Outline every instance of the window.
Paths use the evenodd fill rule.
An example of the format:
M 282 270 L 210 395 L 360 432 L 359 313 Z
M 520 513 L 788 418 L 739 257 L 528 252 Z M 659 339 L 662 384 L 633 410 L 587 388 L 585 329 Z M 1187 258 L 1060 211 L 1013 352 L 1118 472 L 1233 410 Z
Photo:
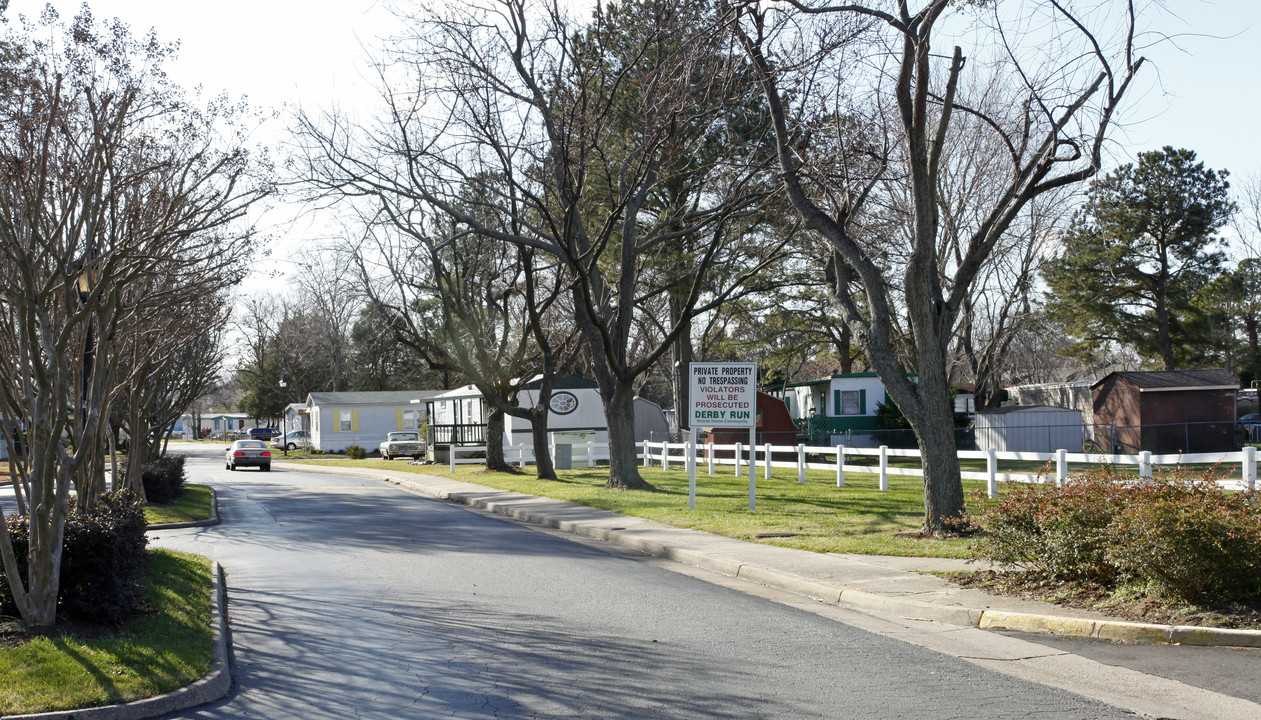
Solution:
M 842 391 L 842 395 L 841 414 L 846 415 L 851 415 L 860 414 L 859 406 L 860 400 L 860 391 Z
M 337 411 L 338 425 L 338 432 L 353 432 L 353 420 L 352 411 L 347 410 L 343 411 Z
M 418 425 L 416 420 L 418 412 L 415 410 L 403 410 L 401 413 L 401 418 L 399 424 L 399 429 L 406 430 L 417 429 Z
M 834 414 L 839 415 L 866 415 L 865 390 L 834 390 Z

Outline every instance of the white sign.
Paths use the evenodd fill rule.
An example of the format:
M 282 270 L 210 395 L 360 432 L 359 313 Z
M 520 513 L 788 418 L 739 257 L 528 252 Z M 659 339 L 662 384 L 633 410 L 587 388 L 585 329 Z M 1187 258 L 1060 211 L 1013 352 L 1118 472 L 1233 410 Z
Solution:
M 755 363 L 691 363 L 689 367 L 690 427 L 735 428 L 756 426 L 756 392 L 757 368 Z

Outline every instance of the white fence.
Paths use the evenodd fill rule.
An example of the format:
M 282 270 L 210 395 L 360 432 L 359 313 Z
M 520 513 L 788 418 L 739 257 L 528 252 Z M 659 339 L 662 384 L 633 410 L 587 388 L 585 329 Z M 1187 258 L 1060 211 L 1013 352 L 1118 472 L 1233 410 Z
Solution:
M 791 468 L 796 470 L 798 482 L 805 482 L 805 470 L 834 471 L 836 487 L 844 487 L 846 472 L 878 474 L 880 490 L 887 490 L 889 475 L 922 477 L 922 468 L 889 467 L 889 457 L 920 458 L 920 452 L 914 449 L 862 448 L 799 445 L 791 446 L 758 445 L 750 448 L 744 443 L 698 445 L 689 453 L 690 444 L 643 441 L 637 454 L 644 466 L 657 465 L 667 470 L 675 463 L 685 470 L 690 455 L 698 468 L 704 464 L 712 475 L 717 466 L 733 466 L 735 475 L 746 475 L 749 461 L 761 467 L 764 480 L 771 477 L 772 468 Z M 1071 466 L 1127 465 L 1137 467 L 1140 478 L 1151 478 L 1153 466 L 1203 465 L 1240 466 L 1240 478 L 1218 481 L 1227 489 L 1255 489 L 1257 477 L 1257 448 L 1247 447 L 1240 452 L 1154 455 L 1148 452 L 1132 455 L 1057 452 L 1052 453 L 980 451 L 958 451 L 959 460 L 984 459 L 987 467 L 986 471 L 962 470 L 963 479 L 985 480 L 991 497 L 996 495 L 998 482 L 1054 482 L 1060 485 L 1068 478 Z M 608 458 L 608 443 L 587 442 L 572 445 L 574 466 L 596 467 L 596 461 Z M 484 458 L 471 456 L 485 453 L 486 446 L 452 446 L 449 461 L 450 471 L 458 464 L 481 464 Z M 1055 475 L 1024 472 L 998 471 L 998 461 L 1054 463 Z M 523 468 L 532 454 L 530 446 L 519 444 L 504 447 L 506 460 Z M 846 464 L 846 458 L 872 457 L 875 464 Z M 808 456 L 832 457 L 828 462 L 810 462 Z M 774 455 L 790 455 L 794 460 L 775 460 Z
M 580 461 L 588 467 L 595 467 L 598 460 L 608 460 L 608 443 L 585 442 L 572 445 L 572 461 L 576 467 Z M 456 464 L 483 464 L 487 446 L 467 446 L 451 445 L 449 457 L 449 470 L 454 473 Z M 531 444 L 504 445 L 505 461 L 523 467 L 535 458 Z M 556 456 L 556 448 L 553 444 L 551 448 L 553 461 Z M 483 457 L 471 457 L 479 454 Z
M 668 470 L 675 461 L 685 467 L 690 454 L 699 465 L 707 464 L 709 474 L 714 474 L 716 465 L 732 465 L 736 476 L 744 475 L 749 462 L 762 466 L 764 479 L 771 477 L 772 468 L 795 468 L 798 482 L 805 482 L 806 469 L 834 471 L 837 487 L 844 487 L 846 471 L 878 474 L 880 490 L 887 490 L 889 475 L 923 476 L 922 468 L 889 467 L 889 457 L 920 457 L 920 452 L 914 449 L 858 448 L 796 445 L 792 446 L 761 445 L 750 448 L 741 443 L 722 445 L 710 443 L 698 446 L 690 451 L 690 443 L 671 443 L 644 441 L 639 456 L 645 466 L 655 463 Z M 958 451 L 958 459 L 985 459 L 987 467 L 986 471 L 963 470 L 960 475 L 965 479 L 986 480 L 990 497 L 996 496 L 998 482 L 1051 482 L 1061 484 L 1067 479 L 1071 465 L 1137 465 L 1140 478 L 1150 478 L 1153 466 L 1200 465 L 1240 465 L 1240 479 L 1218 481 L 1226 489 L 1255 489 L 1257 476 L 1257 448 L 1247 447 L 1239 452 L 1154 455 L 1146 451 L 1137 455 L 1120 455 L 1089 453 L 1069 453 L 1063 450 L 1052 453 L 980 451 Z M 1025 472 L 999 472 L 998 461 L 1055 462 L 1054 476 Z M 846 464 L 846 457 L 867 456 L 877 459 L 874 465 Z M 832 457 L 828 462 L 808 462 L 809 455 Z M 794 455 L 794 461 L 775 460 L 774 455 Z M 720 453 L 730 453 L 729 457 L 716 457 Z

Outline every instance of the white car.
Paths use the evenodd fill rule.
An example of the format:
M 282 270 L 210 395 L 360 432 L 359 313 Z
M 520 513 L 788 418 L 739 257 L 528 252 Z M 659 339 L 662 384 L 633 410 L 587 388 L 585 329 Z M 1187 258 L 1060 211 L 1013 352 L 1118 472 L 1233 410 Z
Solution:
M 406 456 L 415 458 L 419 458 L 426 450 L 426 443 L 420 439 L 419 433 L 414 431 L 389 432 L 386 441 L 382 442 L 378 448 L 383 459 L 390 460 L 396 457 Z

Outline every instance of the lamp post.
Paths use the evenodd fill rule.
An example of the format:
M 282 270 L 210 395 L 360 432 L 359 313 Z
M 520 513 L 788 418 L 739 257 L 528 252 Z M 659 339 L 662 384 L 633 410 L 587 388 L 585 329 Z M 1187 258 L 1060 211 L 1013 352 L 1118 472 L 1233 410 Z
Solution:
M 284 456 L 287 457 L 287 447 L 288 443 L 287 432 L 287 406 L 285 402 L 286 398 L 285 390 L 288 384 L 286 380 L 282 379 L 278 383 L 281 389 L 282 409 L 282 435 L 281 442 Z

